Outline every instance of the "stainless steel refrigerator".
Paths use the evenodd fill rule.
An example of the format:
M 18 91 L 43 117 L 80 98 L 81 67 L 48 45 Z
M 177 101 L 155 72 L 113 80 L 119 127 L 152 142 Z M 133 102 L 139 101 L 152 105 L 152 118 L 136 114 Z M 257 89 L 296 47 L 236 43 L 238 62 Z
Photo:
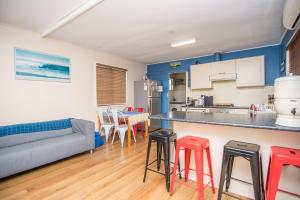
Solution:
M 139 81 L 135 81 L 134 84 L 134 107 L 136 108 L 141 107 L 145 109 L 151 115 L 160 114 L 161 112 L 161 97 L 162 87 L 160 83 L 160 82 L 152 80 L 141 80 Z M 150 124 L 150 128 L 149 131 L 153 131 L 158 129 L 161 128 L 161 124 L 160 120 L 151 120 Z

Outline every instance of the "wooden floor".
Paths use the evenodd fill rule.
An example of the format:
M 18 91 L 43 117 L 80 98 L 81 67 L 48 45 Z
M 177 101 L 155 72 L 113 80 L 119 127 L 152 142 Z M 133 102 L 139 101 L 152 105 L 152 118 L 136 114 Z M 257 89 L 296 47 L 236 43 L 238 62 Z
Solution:
M 175 184 L 175 193 L 171 198 L 165 187 L 165 181 L 164 176 L 148 171 L 146 183 L 142 181 L 143 177 L 146 152 L 146 141 L 141 137 L 139 137 L 137 143 L 128 148 L 128 147 L 121 148 L 120 143 L 116 141 L 113 145 L 107 144 L 98 149 L 91 155 L 87 153 L 82 154 L 35 169 L 24 173 L 0 180 L 0 199 L 68 199 L 72 200 L 83 199 L 131 199 L 129 200 L 140 199 L 146 200 L 148 199 L 159 200 L 170 199 L 174 200 L 197 199 L 197 191 L 180 184 Z M 216 195 L 211 192 L 211 188 L 205 189 L 205 199 L 216 199 Z M 222 199 L 228 200 L 233 199 L 224 195 Z M 152 155 L 154 156 L 155 145 L 151 145 L 154 146 Z

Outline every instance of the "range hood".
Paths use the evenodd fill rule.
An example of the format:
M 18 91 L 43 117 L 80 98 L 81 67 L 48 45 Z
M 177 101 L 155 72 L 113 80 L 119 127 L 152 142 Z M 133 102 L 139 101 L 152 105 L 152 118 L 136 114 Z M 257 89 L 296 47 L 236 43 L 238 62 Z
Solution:
M 210 75 L 210 81 L 214 82 L 219 81 L 225 81 L 236 80 L 237 75 L 235 74 L 237 73 L 220 73 L 216 74 Z

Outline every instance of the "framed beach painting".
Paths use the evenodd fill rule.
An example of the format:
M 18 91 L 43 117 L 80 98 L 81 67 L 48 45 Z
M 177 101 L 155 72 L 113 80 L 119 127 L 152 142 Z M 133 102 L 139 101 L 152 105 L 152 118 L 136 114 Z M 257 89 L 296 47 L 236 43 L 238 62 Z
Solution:
M 53 55 L 23 49 L 19 48 L 15 48 L 15 75 L 16 79 L 36 80 L 49 81 L 70 82 L 70 60 L 69 58 Z

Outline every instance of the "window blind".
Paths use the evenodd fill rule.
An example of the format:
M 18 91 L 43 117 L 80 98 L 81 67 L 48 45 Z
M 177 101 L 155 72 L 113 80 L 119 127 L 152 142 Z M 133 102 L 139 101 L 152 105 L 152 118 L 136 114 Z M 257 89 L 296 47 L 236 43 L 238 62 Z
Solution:
M 99 106 L 104 105 L 108 105 L 125 104 L 126 102 L 126 74 L 127 70 L 125 69 L 110 66 L 101 64 L 97 64 L 96 67 L 96 77 L 97 99 L 97 105 Z
M 295 75 L 300 75 L 300 32 L 299 29 L 288 46 L 289 56 L 289 73 L 293 73 Z

